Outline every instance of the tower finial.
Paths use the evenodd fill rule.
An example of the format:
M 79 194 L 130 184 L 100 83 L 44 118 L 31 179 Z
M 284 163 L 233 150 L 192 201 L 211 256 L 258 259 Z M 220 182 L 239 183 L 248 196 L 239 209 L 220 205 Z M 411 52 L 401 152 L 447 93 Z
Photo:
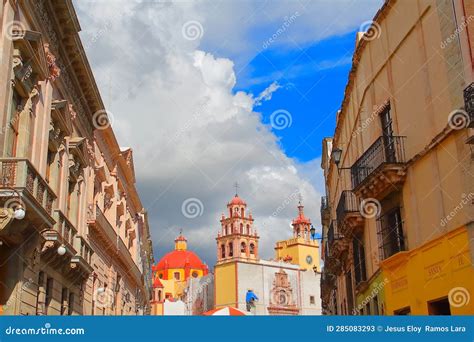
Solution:
M 235 191 L 235 196 L 238 196 L 238 190 L 239 186 L 238 182 L 236 182 L 234 183 Z

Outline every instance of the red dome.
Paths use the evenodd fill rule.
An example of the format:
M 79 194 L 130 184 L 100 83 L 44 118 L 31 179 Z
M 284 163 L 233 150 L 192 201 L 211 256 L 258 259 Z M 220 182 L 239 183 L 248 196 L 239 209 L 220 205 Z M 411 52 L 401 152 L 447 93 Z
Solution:
M 229 204 L 232 205 L 246 205 L 246 203 L 236 194 L 234 198 L 231 200 Z
M 206 270 L 207 267 L 194 252 L 187 250 L 175 250 L 165 255 L 153 268 L 154 271 L 163 270 L 167 268 L 189 268 Z

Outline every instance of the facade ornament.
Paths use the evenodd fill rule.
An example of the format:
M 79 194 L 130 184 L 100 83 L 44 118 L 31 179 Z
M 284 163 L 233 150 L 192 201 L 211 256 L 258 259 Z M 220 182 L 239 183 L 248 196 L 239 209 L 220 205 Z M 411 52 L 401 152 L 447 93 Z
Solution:
M 69 103 L 68 106 L 69 112 L 71 116 L 71 119 L 74 121 L 76 119 L 77 115 L 76 110 L 75 112 L 73 104 Z
M 28 98 L 25 103 L 21 111 L 20 116 L 24 113 L 28 113 L 30 115 L 34 114 L 33 113 L 33 100 L 38 94 L 39 93 L 37 88 L 35 85 L 29 94 Z
M 49 71 L 49 74 L 48 79 L 52 82 L 54 81 L 60 76 L 61 70 L 57 65 L 56 62 L 56 58 L 49 48 L 49 44 L 44 44 L 44 48 L 47 62 Z
M 95 152 L 93 144 L 92 145 L 88 138 L 86 138 L 86 147 L 89 159 L 92 161 L 95 159 Z

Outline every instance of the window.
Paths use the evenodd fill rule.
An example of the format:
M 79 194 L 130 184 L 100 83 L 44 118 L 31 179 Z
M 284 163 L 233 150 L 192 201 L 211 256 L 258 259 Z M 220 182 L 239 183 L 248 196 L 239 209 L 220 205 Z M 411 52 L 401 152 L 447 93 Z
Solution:
M 443 298 L 434 301 L 428 302 L 428 311 L 429 315 L 451 315 L 450 306 L 448 298 Z
M 174 279 L 179 280 L 180 280 L 180 272 L 174 272 Z
M 71 292 L 69 293 L 68 308 L 68 315 L 72 315 L 73 314 L 74 306 L 75 294 Z
M 158 274 L 159 279 L 163 279 L 163 273 L 159 273 L 159 276 Z
M 346 291 L 347 301 L 347 313 L 349 314 L 353 314 L 353 295 L 352 278 L 352 274 L 350 271 L 346 273 L 345 278 Z
M 402 308 L 394 311 L 394 315 L 409 315 L 411 314 L 411 310 L 410 307 L 404 307 L 406 308 Z
M 161 301 L 162 299 L 162 291 L 160 290 L 158 290 L 158 301 Z
M 250 227 L 247 223 L 246 228 L 246 234 L 249 235 L 250 235 Z
M 401 214 L 400 207 L 396 207 L 388 212 L 378 219 L 378 229 L 379 249 L 380 257 L 382 260 L 387 258 L 401 251 L 405 250 Z
M 193 271 L 192 273 L 192 277 L 195 278 L 197 278 L 199 274 L 198 273 L 197 271 Z
M 19 113 L 21 106 L 22 102 L 22 98 L 16 90 L 13 90 L 12 103 L 11 101 L 10 111 L 8 119 L 8 122 L 6 126 L 7 130 L 6 153 L 8 157 L 16 157 L 16 151 L 19 129 L 18 130 L 19 118 Z
M 231 243 L 229 243 L 229 257 L 233 257 L 233 244 Z
M 52 299 L 53 292 L 53 288 L 54 282 L 53 278 L 48 277 L 46 283 L 46 289 L 45 306 L 45 310 L 44 314 L 48 314 L 48 309 Z
M 61 300 L 61 315 L 66 315 L 68 308 L 68 301 L 67 303 L 68 297 L 68 289 L 64 287 L 63 287 L 62 291 Z
M 310 296 L 310 304 L 313 305 L 315 304 L 315 296 Z
M 254 255 L 255 253 L 255 246 L 252 242 L 249 246 L 250 254 Z
M 242 223 L 240 225 L 240 233 L 243 234 L 244 234 L 244 227 Z
M 363 235 L 355 235 L 353 241 L 353 255 L 354 263 L 355 283 L 356 285 L 361 282 L 366 280 L 366 268 L 365 251 L 363 243 Z
M 223 245 L 225 244 L 221 245 L 221 258 L 225 258 L 225 245 Z
M 241 216 L 243 219 L 244 215 L 244 208 L 241 208 Z
M 380 115 L 381 124 L 382 128 L 385 152 L 387 162 L 394 162 L 396 159 L 394 141 L 393 136 L 393 132 L 391 112 L 390 104 L 389 103 Z
M 373 299 L 373 315 L 378 315 L 380 314 L 379 309 L 379 305 L 378 296 L 375 296 Z
M 51 168 L 54 162 L 55 154 L 54 152 L 50 151 L 48 151 L 47 156 L 46 171 L 45 178 L 48 183 L 50 183 L 51 172 Z
M 45 293 L 44 282 L 44 272 L 40 271 L 39 274 L 38 279 L 38 283 L 37 302 L 37 307 L 36 309 L 37 315 L 42 315 L 44 312 L 44 297 Z
M 365 306 L 365 315 L 371 315 L 371 311 L 370 302 L 368 302 Z
M 246 253 L 247 249 L 246 244 L 247 243 L 243 242 L 241 244 L 241 253 Z

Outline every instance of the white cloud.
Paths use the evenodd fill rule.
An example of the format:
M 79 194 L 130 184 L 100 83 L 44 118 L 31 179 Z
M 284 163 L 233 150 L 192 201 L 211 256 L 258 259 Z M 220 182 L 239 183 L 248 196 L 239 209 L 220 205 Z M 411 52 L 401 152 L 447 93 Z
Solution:
M 215 257 L 215 237 L 219 227 L 220 214 L 226 211 L 226 203 L 233 194 L 232 184 L 236 181 L 240 183 L 239 193 L 246 200 L 254 216 L 257 228 L 261 236 L 260 249 L 265 257 L 272 257 L 275 241 L 291 236 L 290 221 L 296 214 L 297 199 L 292 195 L 297 191 L 302 193 L 308 216 L 319 226 L 319 199 L 322 181 L 318 163 L 301 164 L 287 157 L 279 147 L 277 139 L 253 109 L 257 102 L 270 98 L 280 85 L 274 83 L 258 96 L 243 92 L 233 92 L 237 76 L 235 60 L 223 58 L 221 52 L 250 55 L 261 37 L 244 39 L 261 24 L 268 26 L 278 23 L 285 14 L 293 9 L 286 8 L 283 1 L 258 9 L 258 2 L 180 2 L 74 1 L 83 30 L 81 34 L 105 103 L 114 116 L 114 128 L 120 144 L 133 147 L 137 179 L 143 202 L 149 214 L 156 255 L 160 256 L 172 248 L 174 238 L 182 227 L 191 247 L 212 263 Z M 353 21 L 350 16 L 331 24 L 328 18 L 334 18 L 332 6 L 342 8 L 342 3 L 324 1 L 313 8 L 312 4 L 302 2 L 309 10 L 299 7 L 301 27 L 294 23 L 293 39 L 303 42 L 309 39 L 315 39 L 314 32 L 319 27 L 330 26 L 328 34 L 340 33 L 348 29 Z M 182 202 L 189 198 L 198 198 L 203 204 L 203 215 L 192 219 L 186 218 L 181 212 Z M 202 39 L 191 40 L 183 38 L 182 25 L 192 20 L 200 21 L 204 30 Z M 281 43 L 291 38 L 280 36 Z M 306 36 L 299 31 L 313 32 Z M 214 47 L 215 54 L 205 47 Z M 285 4 L 295 6 L 291 0 Z M 223 50 L 215 49 L 219 43 Z
M 282 87 L 277 81 L 274 81 L 255 98 L 254 103 L 255 101 L 255 106 L 259 106 L 262 102 L 271 100 L 272 96 L 274 92 Z

